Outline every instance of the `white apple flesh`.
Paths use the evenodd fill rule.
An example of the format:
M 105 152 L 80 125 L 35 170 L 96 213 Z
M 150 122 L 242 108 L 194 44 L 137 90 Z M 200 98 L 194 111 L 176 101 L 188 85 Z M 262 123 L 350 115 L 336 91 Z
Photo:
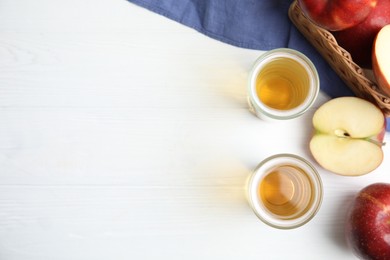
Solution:
M 372 61 L 373 71 L 379 87 L 385 93 L 390 96 L 390 50 L 389 52 L 390 44 L 390 24 L 382 28 L 377 35 L 374 42 L 372 57 Z
M 370 172 L 377 168 L 381 163 L 383 159 L 382 143 L 385 131 L 385 118 L 381 110 L 371 103 L 360 98 L 354 97 L 342 97 L 328 101 L 317 110 L 313 117 L 313 125 L 316 131 L 310 142 L 310 151 L 317 162 L 324 168 L 337 174 L 349 176 L 359 176 Z

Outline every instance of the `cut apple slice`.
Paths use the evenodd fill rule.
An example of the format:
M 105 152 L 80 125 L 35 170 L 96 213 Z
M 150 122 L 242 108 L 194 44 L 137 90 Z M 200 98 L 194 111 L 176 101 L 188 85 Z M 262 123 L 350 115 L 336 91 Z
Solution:
M 319 134 L 314 136 L 310 143 L 310 148 L 316 160 L 321 166 L 330 171 L 343 175 L 358 176 L 372 171 L 380 165 L 383 159 L 383 153 L 381 148 L 376 144 L 365 140 L 349 138 L 341 138 L 336 136 L 324 135 Z
M 390 96 L 390 50 L 389 52 L 390 44 L 390 24 L 385 26 L 380 30 L 375 39 L 373 47 L 372 57 L 372 61 L 373 71 L 378 84 L 380 89 L 385 93 Z
M 356 176 L 365 174 L 371 172 L 380 165 L 383 159 L 382 143 L 385 131 L 385 118 L 381 110 L 371 103 L 362 99 L 355 97 L 344 97 L 331 100 L 320 107 L 315 113 L 313 117 L 313 125 L 316 131 L 310 142 L 310 150 L 313 156 L 320 165 L 328 170 L 341 175 Z

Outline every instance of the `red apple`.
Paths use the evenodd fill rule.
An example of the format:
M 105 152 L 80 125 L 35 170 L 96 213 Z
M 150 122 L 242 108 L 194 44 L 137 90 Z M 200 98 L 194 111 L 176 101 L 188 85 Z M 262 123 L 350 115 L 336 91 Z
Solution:
M 390 53 L 389 49 L 390 45 L 390 25 L 385 25 L 380 31 L 375 39 L 373 47 L 372 60 L 373 71 L 379 87 L 383 90 L 383 92 L 390 96 Z
M 390 259 L 390 184 L 384 183 L 375 183 L 366 187 L 359 192 L 355 198 L 348 213 L 346 227 L 346 238 L 354 253 L 361 259 L 376 259 L 381 260 Z
M 372 10 L 366 19 L 361 23 L 355 26 L 345 30 L 334 32 L 333 33 L 339 45 L 351 54 L 353 61 L 363 68 L 372 68 L 372 63 L 371 56 L 373 43 L 376 36 L 382 27 L 390 23 L 390 0 L 378 0 L 376 7 Z
M 301 8 L 303 13 L 314 23 L 323 28 L 332 31 L 344 30 L 356 25 L 361 22 L 366 18 L 376 5 L 378 0 L 298 0 L 298 3 Z

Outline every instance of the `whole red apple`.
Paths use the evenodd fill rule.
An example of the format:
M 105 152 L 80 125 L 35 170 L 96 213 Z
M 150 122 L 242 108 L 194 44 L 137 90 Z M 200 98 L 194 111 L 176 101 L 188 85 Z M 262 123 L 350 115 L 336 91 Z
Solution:
M 333 33 L 339 45 L 351 54 L 353 61 L 363 68 L 372 68 L 372 63 L 371 56 L 373 43 L 376 36 L 380 29 L 386 25 L 390 23 L 390 0 L 378 0 L 376 7 L 372 10 L 366 19 L 361 23 L 351 28 L 345 30 L 334 32 Z
M 343 30 L 356 25 L 364 20 L 374 8 L 376 5 L 378 0 L 298 0 L 298 3 L 301 8 L 303 13 L 313 22 L 322 28 L 333 31 Z
M 361 190 L 356 196 L 348 214 L 346 229 L 346 238 L 354 253 L 361 259 L 374 259 L 383 260 L 390 259 L 390 184 L 386 183 L 376 183 L 368 186 Z

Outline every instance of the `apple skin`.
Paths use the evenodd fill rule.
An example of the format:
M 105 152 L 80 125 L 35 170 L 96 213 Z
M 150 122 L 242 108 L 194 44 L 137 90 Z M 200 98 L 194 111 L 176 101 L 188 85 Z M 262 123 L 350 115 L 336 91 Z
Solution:
M 337 31 L 346 29 L 354 26 L 360 23 L 366 18 L 376 5 L 378 0 L 298 0 L 298 3 L 304 13 L 312 22 L 325 29 L 331 31 Z
M 372 10 L 366 19 L 361 23 L 348 29 L 343 30 L 335 32 L 332 32 L 337 41 L 339 45 L 351 54 L 353 61 L 363 68 L 372 68 L 372 61 L 371 56 L 373 43 L 377 34 L 385 25 L 390 24 L 390 0 L 378 0 L 376 7 Z
M 387 122 L 387 119 L 385 119 L 383 127 L 380 133 L 373 138 L 371 138 L 371 142 L 372 141 L 376 143 L 381 146 L 385 145 L 384 138 L 385 138 Z
M 346 223 L 345 233 L 347 242 L 356 256 L 362 259 L 377 259 L 379 260 L 390 259 L 390 184 L 386 183 L 374 183 L 362 189 L 356 196 L 348 212 Z

